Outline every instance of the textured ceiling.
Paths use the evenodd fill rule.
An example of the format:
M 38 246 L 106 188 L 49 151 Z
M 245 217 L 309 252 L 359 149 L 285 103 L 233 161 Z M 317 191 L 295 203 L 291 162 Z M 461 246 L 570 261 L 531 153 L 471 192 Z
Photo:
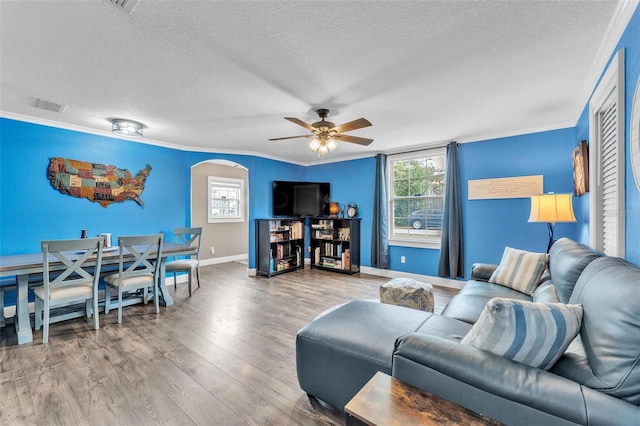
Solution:
M 67 1 L 4 1 L 0 2 L 1 114 L 8 117 L 107 134 L 110 130 L 110 118 L 126 117 L 146 124 L 144 142 L 193 150 L 257 154 L 302 164 L 331 161 L 457 140 L 463 141 L 574 126 L 620 33 L 628 9 L 636 8 L 637 2 L 599 1 L 161 1 L 140 0 L 130 14 L 103 0 Z M 369 147 L 345 143 L 322 158 L 309 151 L 307 138 L 272 142 L 266 139 L 305 134 L 306 130 L 282 118 L 289 115 L 313 123 L 319 106 L 331 109 L 330 121 L 340 124 L 364 116 L 374 125 L 348 134 L 375 139 Z M 38 99 L 66 105 L 61 113 L 36 108 Z

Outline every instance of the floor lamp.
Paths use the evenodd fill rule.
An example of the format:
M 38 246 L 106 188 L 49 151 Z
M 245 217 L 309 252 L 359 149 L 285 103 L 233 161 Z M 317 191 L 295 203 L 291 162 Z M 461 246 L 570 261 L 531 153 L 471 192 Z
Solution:
M 531 205 L 530 216 L 527 222 L 546 222 L 548 226 L 549 240 L 547 250 L 548 253 L 554 241 L 553 240 L 555 223 L 560 222 L 577 222 L 573 211 L 572 202 L 572 194 L 558 194 L 550 193 L 546 194 L 536 195 L 531 197 Z

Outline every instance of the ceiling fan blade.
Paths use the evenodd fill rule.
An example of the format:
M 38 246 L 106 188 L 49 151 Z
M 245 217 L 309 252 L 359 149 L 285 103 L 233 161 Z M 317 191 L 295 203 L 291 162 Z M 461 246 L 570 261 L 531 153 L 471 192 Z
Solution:
M 373 141 L 373 139 L 370 139 L 352 136 L 339 134 L 337 134 L 332 137 L 335 139 L 340 140 L 345 142 L 354 143 L 366 146 L 370 145 Z
M 316 136 L 314 135 L 302 135 L 298 136 L 293 136 L 289 137 L 275 138 L 269 139 L 269 141 L 284 140 L 288 139 L 301 138 L 310 138 Z
M 299 119 L 292 117 L 285 117 L 285 119 L 290 121 L 303 127 L 311 131 L 315 131 L 316 130 L 315 128 Z
M 338 133 L 342 133 L 366 127 L 373 126 L 370 122 L 364 118 L 358 119 L 335 127 L 331 130 L 335 130 Z

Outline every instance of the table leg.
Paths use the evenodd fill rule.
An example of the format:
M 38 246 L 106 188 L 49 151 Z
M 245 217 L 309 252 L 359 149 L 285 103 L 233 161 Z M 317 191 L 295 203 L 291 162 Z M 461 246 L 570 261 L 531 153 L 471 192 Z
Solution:
M 162 299 L 160 299 L 160 303 L 164 300 L 164 306 L 170 306 L 174 304 L 174 302 L 168 291 L 165 278 L 166 272 L 166 262 L 162 261 L 160 267 L 160 283 L 159 283 L 161 295 L 162 295 Z
M 15 327 L 17 336 L 18 344 L 25 344 L 33 341 L 32 331 L 30 321 L 28 305 L 28 285 L 29 275 L 17 275 L 16 306 Z
M 4 314 L 4 293 L 1 289 L 0 291 L 0 327 L 4 327 L 6 324 L 6 322 Z

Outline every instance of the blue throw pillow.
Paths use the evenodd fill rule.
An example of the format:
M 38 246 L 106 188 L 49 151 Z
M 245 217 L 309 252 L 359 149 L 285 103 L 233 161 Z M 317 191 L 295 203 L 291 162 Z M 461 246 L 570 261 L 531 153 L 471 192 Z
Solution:
M 582 305 L 569 305 L 557 303 L 539 303 L 502 298 L 493 298 L 487 303 L 478 320 L 460 343 L 469 345 L 537 368 L 547 370 L 551 368 L 578 334 L 581 326 L 583 311 Z
M 548 262 L 548 255 L 544 253 L 534 253 L 509 247 L 506 247 L 499 265 L 490 278 L 489 282 L 494 283 L 508 287 L 525 294 L 532 295 L 534 291 L 540 282 L 541 277 L 545 270 Z

